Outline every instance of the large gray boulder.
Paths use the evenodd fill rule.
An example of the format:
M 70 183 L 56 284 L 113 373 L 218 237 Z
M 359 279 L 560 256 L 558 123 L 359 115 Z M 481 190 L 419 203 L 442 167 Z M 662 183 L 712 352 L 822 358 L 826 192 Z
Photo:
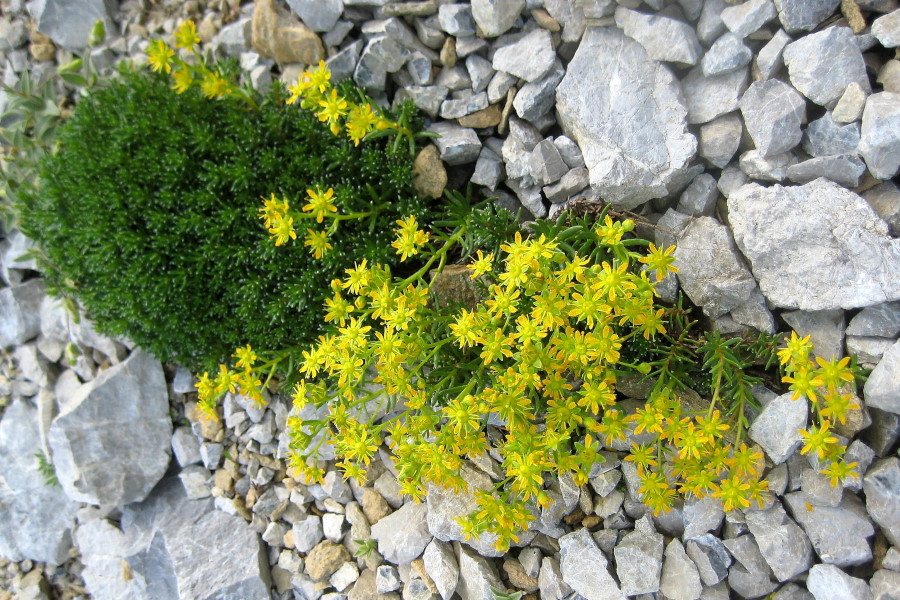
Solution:
M 62 410 L 50 426 L 48 439 L 61 485 L 71 499 L 98 505 L 113 506 L 143 500 L 164 474 L 170 462 L 172 429 L 165 378 L 160 363 L 147 353 L 137 350 L 125 361 L 104 371 L 97 378 L 59 399 Z
M 79 53 L 87 47 L 88 37 L 97 20 L 102 20 L 107 32 L 113 32 L 117 30 L 112 17 L 118 12 L 118 0 L 36 0 L 28 4 L 29 9 L 35 19 L 38 31 L 51 38 L 54 43 L 72 51 Z
M 900 298 L 900 240 L 889 238 L 887 225 L 860 196 L 826 179 L 818 179 L 802 186 L 784 187 L 777 185 L 765 187 L 756 184 L 744 185 L 728 197 L 729 219 L 737 245 L 748 260 L 763 293 L 770 302 L 779 307 L 805 310 L 848 309 L 868 306 Z
M 270 573 L 264 546 L 259 537 L 242 518 L 215 509 L 212 499 L 189 500 L 178 478 L 168 478 L 157 487 L 154 494 L 144 502 L 127 506 L 121 518 L 121 529 L 100 517 L 80 525 L 74 537 L 86 568 L 82 575 L 93 600 L 155 600 L 176 597 L 180 600 L 238 599 L 247 600 L 270 600 Z
M 17 400 L 5 409 L 0 427 L 0 533 L 0 556 L 13 561 L 28 559 L 58 565 L 66 560 L 72 542 L 71 533 L 78 504 L 70 501 L 59 486 L 48 484 L 40 473 L 37 453 L 42 452 L 37 410 L 24 400 Z
M 687 129 L 687 110 L 684 105 L 679 84 L 667 67 L 650 58 L 643 46 L 616 29 L 606 27 L 587 30 L 557 91 L 556 104 L 559 121 L 567 135 L 578 142 L 590 174 L 590 183 L 605 200 L 629 210 L 651 199 L 667 196 L 686 184 L 693 175 L 688 166 L 697 149 L 697 140 Z

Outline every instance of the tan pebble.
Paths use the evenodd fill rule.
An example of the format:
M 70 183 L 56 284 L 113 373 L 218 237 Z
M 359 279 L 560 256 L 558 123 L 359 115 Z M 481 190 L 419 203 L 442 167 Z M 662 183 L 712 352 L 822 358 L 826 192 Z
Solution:
M 540 8 L 533 10 L 531 14 L 537 24 L 541 27 L 551 32 L 559 32 L 561 28 L 559 23 L 543 8 Z
M 283 542 L 285 547 L 290 549 L 294 549 L 295 547 L 293 529 L 289 529 L 284 535 L 283 538 Z
M 447 181 L 447 174 L 437 149 L 434 145 L 429 144 L 419 152 L 415 159 L 413 172 L 414 176 L 413 185 L 420 194 L 436 199 L 442 197 Z
M 248 491 L 247 496 L 246 494 L 245 504 L 248 509 L 252 508 L 258 498 L 258 493 L 254 487 L 251 487 Z
M 863 17 L 859 6 L 855 0 L 841 0 L 841 9 L 842 13 L 847 20 L 849 25 L 854 33 L 857 34 L 861 33 L 866 27 L 865 19 Z
M 445 41 L 440 53 L 440 60 L 442 65 L 446 67 L 451 68 L 455 66 L 457 62 L 456 45 L 455 38 L 450 35 Z
M 391 513 L 390 507 L 386 501 L 377 491 L 372 488 L 365 488 L 363 492 L 362 503 L 362 509 L 369 523 L 373 525 Z
M 501 118 L 501 113 L 499 105 L 495 104 L 486 108 L 465 116 L 458 119 L 459 124 L 463 127 L 479 129 L 484 128 L 497 126 L 500 122 Z
M 233 476 L 225 469 L 218 469 L 215 474 L 214 483 L 215 486 L 224 492 L 230 494 L 233 490 Z

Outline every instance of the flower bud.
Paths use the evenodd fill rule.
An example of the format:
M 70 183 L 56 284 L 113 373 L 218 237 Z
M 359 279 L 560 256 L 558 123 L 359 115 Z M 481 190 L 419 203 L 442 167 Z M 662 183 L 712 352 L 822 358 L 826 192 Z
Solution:
M 101 44 L 105 41 L 105 28 L 102 20 L 97 20 L 90 32 L 88 39 L 88 46 L 95 47 Z

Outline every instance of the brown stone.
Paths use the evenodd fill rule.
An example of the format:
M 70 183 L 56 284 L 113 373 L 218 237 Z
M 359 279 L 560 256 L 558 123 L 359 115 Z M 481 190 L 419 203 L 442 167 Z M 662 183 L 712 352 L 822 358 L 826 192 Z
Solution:
M 861 33 L 865 29 L 866 24 L 861 12 L 860 8 L 855 0 L 841 0 L 841 10 L 850 27 L 855 34 Z
M 238 514 L 244 518 L 248 521 L 252 521 L 252 514 L 245 503 L 243 499 L 237 494 L 232 500 L 232 504 Z
M 583 519 L 581 523 L 583 527 L 587 528 L 591 528 L 597 526 L 603 520 L 596 515 L 591 515 Z
M 289 529 L 283 536 L 283 543 L 286 548 L 291 549 L 295 548 L 293 529 Z
M 541 27 L 553 33 L 559 32 L 561 28 L 559 23 L 543 8 L 540 8 L 533 10 L 531 14 L 537 24 Z
M 538 579 L 530 577 L 526 574 L 523 567 L 519 561 L 508 558 L 503 562 L 503 569 L 506 574 L 510 584 L 516 588 L 528 592 L 536 592 L 539 588 Z
M 54 60 L 56 49 L 52 43 L 33 43 L 28 47 L 32 56 L 36 61 L 43 62 Z
M 218 33 L 219 27 L 212 15 L 207 15 L 197 26 L 197 33 L 202 42 L 209 42 Z
M 486 108 L 465 116 L 458 119 L 459 124 L 463 127 L 478 129 L 497 126 L 500 122 L 501 118 L 501 113 L 499 105 L 495 104 Z
M 443 306 L 452 303 L 457 303 L 470 310 L 474 310 L 477 305 L 479 298 L 475 284 L 471 277 L 472 271 L 465 265 L 454 265 L 446 265 L 442 272 L 438 274 L 432 273 L 431 293 L 434 300 L 438 302 Z
M 451 68 L 455 66 L 457 62 L 456 45 L 455 38 L 448 35 L 440 52 L 440 60 L 442 65 L 446 67 Z
M 218 469 L 215 473 L 214 485 L 227 494 L 233 493 L 233 477 L 226 469 Z
M 245 503 L 246 507 L 251 509 L 255 504 L 258 497 L 258 493 L 255 487 L 250 487 L 246 495 Z
M 321 542 L 310 551 L 305 560 L 305 567 L 307 572 L 311 578 L 317 581 L 322 581 L 329 577 L 346 562 L 351 560 L 350 552 L 342 545 L 335 544 L 326 540 Z
M 413 185 L 420 194 L 436 199 L 441 197 L 447 184 L 447 174 L 437 149 L 433 144 L 429 144 L 419 152 L 414 161 L 414 176 Z
M 374 569 L 368 568 L 363 570 L 358 579 L 348 594 L 348 600 L 400 600 L 400 595 L 394 592 L 383 594 L 378 594 L 376 586 L 376 573 Z
M 411 563 L 411 567 L 413 572 L 419 576 L 417 577 L 424 582 L 429 591 L 433 594 L 438 594 L 439 591 L 434 582 L 426 570 L 423 558 L 418 558 Z
M 293 63 L 316 64 L 325 58 L 325 50 L 321 39 L 298 19 L 277 5 L 274 0 L 255 0 L 252 24 L 251 45 L 254 50 L 264 57 L 272 58 L 280 64 Z
M 372 488 L 364 488 L 361 505 L 364 514 L 371 526 L 392 512 L 387 502 L 377 491 Z

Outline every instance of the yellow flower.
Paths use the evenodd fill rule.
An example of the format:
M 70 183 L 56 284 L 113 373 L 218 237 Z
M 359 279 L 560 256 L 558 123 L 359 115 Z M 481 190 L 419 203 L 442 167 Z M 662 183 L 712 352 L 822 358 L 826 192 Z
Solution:
M 337 90 L 332 89 L 331 94 L 317 103 L 323 108 L 316 114 L 321 122 L 327 122 L 333 135 L 338 135 L 340 128 L 339 119 L 346 114 L 348 105 L 345 99 L 341 96 L 339 96 Z
M 279 216 L 272 224 L 268 231 L 275 239 L 276 246 L 282 245 L 290 239 L 296 239 L 296 233 L 293 226 L 293 218 L 284 216 Z
M 677 273 L 679 269 L 671 265 L 676 258 L 672 255 L 675 250 L 675 246 L 670 246 L 664 250 L 657 248 L 652 241 L 649 245 L 649 255 L 645 257 L 640 258 L 639 261 L 648 265 L 650 269 L 655 270 L 657 282 L 662 281 L 668 272 Z
M 477 252 L 477 258 L 475 262 L 467 267 L 474 272 L 469 278 L 474 279 L 478 276 L 492 271 L 493 254 L 491 252 L 485 257 L 480 249 Z
M 315 216 L 317 223 L 321 223 L 328 212 L 337 212 L 337 208 L 331 201 L 334 196 L 334 191 L 331 187 L 323 193 L 317 185 L 316 190 L 308 189 L 307 192 L 309 203 L 303 206 L 302 209 L 305 212 L 310 212 Z
M 182 23 L 175 32 L 176 48 L 184 48 L 189 49 L 200 42 L 200 39 L 197 33 L 195 25 L 192 20 L 187 20 Z
M 803 440 L 803 446 L 801 449 L 801 454 L 809 454 L 815 451 L 820 458 L 824 458 L 830 446 L 838 443 L 838 438 L 831 435 L 829 430 L 830 426 L 826 421 L 819 427 L 811 426 L 809 430 L 798 430 Z
M 230 91 L 230 87 L 227 81 L 218 72 L 212 71 L 207 71 L 200 85 L 203 95 L 210 99 L 224 96 Z
M 356 147 L 360 141 L 374 128 L 377 121 L 377 117 L 374 113 L 370 104 L 356 105 L 352 106 L 346 122 L 346 127 L 349 137 Z
M 153 71 L 158 72 L 164 71 L 168 74 L 172 71 L 171 60 L 174 55 L 174 51 L 162 40 L 154 40 L 147 49 L 146 53 L 148 57 L 148 61 Z
M 344 289 L 350 288 L 351 293 L 358 294 L 362 293 L 368 286 L 371 279 L 371 274 L 366 265 L 368 259 L 364 259 L 361 263 L 356 263 L 354 267 L 345 270 L 349 277 L 341 284 Z
M 307 228 L 307 236 L 303 244 L 310 247 L 315 259 L 321 259 L 327 251 L 333 249 L 333 247 L 328 241 L 327 234 L 325 231 L 317 232 Z
M 254 363 L 258 358 L 258 357 L 249 344 L 243 348 L 237 348 L 235 352 L 232 356 L 238 358 L 237 362 L 234 364 L 238 368 L 243 368 L 248 370 L 252 369 Z
M 401 228 L 393 231 L 398 234 L 397 239 L 390 245 L 396 249 L 396 253 L 401 255 L 401 262 L 405 261 L 408 257 L 417 254 L 419 247 L 423 246 L 428 240 L 428 234 L 418 229 L 418 225 L 414 216 L 410 215 L 406 220 L 397 220 L 396 222 Z
M 788 365 L 790 362 L 793 365 L 804 365 L 807 363 L 809 354 L 812 349 L 809 335 L 801 339 L 797 335 L 796 331 L 792 331 L 790 339 L 784 349 L 778 351 L 779 358 L 782 365 Z
M 190 87 L 193 82 L 193 78 L 188 66 L 183 64 L 173 73 L 173 83 L 172 87 L 178 94 L 182 94 Z

